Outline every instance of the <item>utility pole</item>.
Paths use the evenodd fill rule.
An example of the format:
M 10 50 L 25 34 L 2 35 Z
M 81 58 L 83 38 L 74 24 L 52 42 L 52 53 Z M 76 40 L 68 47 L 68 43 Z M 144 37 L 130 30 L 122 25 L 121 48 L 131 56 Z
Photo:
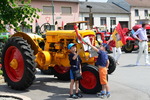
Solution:
M 52 1 L 52 14 L 53 26 L 54 24 L 54 4 L 53 0 Z
M 90 29 L 94 28 L 93 27 L 93 14 L 91 8 L 92 10 L 92 6 L 88 5 L 85 7 L 89 8 L 89 19 Z

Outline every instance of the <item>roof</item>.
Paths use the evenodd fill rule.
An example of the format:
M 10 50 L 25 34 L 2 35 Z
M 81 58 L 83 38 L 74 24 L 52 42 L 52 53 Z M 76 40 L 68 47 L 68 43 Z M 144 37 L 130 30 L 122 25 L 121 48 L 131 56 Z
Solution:
M 69 2 L 79 2 L 79 0 L 52 0 L 54 1 L 58 1 Z
M 36 1 L 51 1 L 56 2 L 54 1 L 65 2 L 79 2 L 79 0 L 33 0 Z
M 132 6 L 141 7 L 149 7 L 150 9 L 150 0 L 135 0 L 137 1 L 133 0 L 124 0 Z
M 113 13 L 124 14 L 128 14 L 129 12 L 119 7 L 114 4 L 110 3 L 95 2 L 82 2 L 78 5 L 80 5 L 80 12 L 83 13 L 88 13 L 89 12 L 89 8 L 85 7 L 88 5 L 92 6 L 92 9 L 91 9 L 93 13 L 110 13 L 108 14 Z

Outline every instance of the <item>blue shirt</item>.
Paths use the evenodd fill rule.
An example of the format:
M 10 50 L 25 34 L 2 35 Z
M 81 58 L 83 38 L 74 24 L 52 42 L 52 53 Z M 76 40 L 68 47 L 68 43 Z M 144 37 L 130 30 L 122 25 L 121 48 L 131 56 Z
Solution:
M 138 35 L 139 39 L 142 40 L 148 40 L 146 32 L 146 29 L 142 28 L 140 28 L 132 35 L 136 38 L 138 37 L 135 35 Z
M 107 52 L 105 51 L 100 50 L 96 53 L 98 53 L 98 58 L 96 64 L 96 66 L 100 65 L 102 67 L 106 67 L 108 58 Z

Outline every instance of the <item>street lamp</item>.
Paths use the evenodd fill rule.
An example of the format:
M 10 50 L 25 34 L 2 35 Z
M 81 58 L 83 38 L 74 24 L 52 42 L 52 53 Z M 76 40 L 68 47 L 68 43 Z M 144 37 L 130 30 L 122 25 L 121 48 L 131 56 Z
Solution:
M 92 17 L 93 19 L 93 14 L 91 10 L 92 8 L 92 6 L 88 5 L 85 7 L 89 8 L 89 17 L 90 29 L 94 28 L 93 27 L 93 22 Z
M 52 1 L 52 14 L 53 24 L 54 26 L 54 4 L 53 0 Z

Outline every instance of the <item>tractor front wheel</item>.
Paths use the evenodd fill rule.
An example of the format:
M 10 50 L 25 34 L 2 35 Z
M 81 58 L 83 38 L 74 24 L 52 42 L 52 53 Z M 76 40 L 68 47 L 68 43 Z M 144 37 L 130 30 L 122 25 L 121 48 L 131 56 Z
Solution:
M 18 90 L 22 90 L 26 89 L 32 84 L 34 79 L 35 79 L 35 75 L 36 69 L 35 70 L 36 65 L 34 61 L 35 57 L 34 58 L 33 52 L 30 47 L 28 43 L 23 38 L 17 37 L 13 37 L 9 39 L 8 40 L 5 45 L 2 52 L 2 66 L 3 73 L 5 80 L 8 85 L 9 86 L 13 89 Z
M 54 67 L 54 74 L 59 80 L 68 81 L 70 80 L 70 67 L 67 67 L 56 65 Z
M 93 94 L 97 93 L 98 92 L 102 89 L 99 79 L 99 75 L 98 68 L 94 66 L 90 65 L 86 65 L 82 67 L 82 77 L 84 78 L 79 81 L 79 86 L 80 90 L 84 92 L 84 93 Z
M 112 56 L 108 55 L 108 58 L 110 63 L 108 67 L 108 74 L 110 74 L 114 72 L 116 68 L 116 62 L 114 58 Z

